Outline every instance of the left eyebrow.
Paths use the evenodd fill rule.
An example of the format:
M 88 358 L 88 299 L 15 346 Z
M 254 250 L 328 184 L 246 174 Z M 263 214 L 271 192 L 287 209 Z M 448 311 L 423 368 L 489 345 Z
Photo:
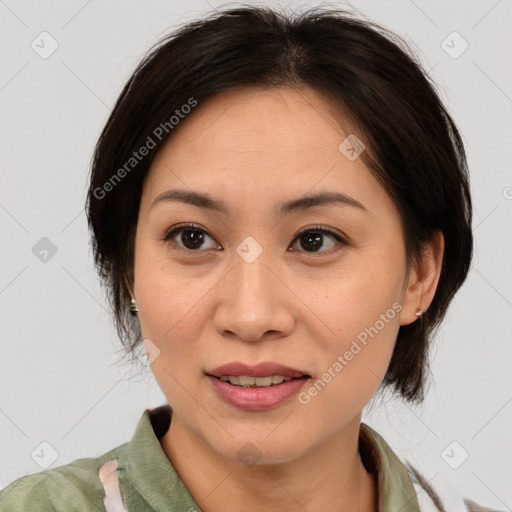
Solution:
M 338 192 L 322 192 L 315 195 L 310 195 L 280 203 L 277 210 L 278 214 L 282 216 L 301 211 L 305 211 L 316 206 L 322 206 L 332 204 L 355 207 L 360 209 L 367 213 L 368 211 L 363 204 L 348 195 Z M 181 202 L 193 205 L 202 208 L 217 211 L 226 215 L 230 213 L 226 203 L 220 200 L 216 199 L 205 193 L 174 189 L 166 191 L 156 197 L 150 208 L 151 209 L 157 204 L 163 202 Z
M 299 211 L 303 211 L 318 206 L 333 204 L 356 207 L 368 213 L 368 211 L 363 204 L 348 195 L 338 192 L 324 192 L 313 195 L 305 196 L 301 198 L 287 201 L 279 205 L 278 211 L 281 215 L 288 214 Z

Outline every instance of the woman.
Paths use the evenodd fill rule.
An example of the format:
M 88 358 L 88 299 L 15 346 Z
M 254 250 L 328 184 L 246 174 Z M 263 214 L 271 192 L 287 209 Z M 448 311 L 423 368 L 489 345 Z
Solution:
M 471 208 L 465 153 L 460 135 L 426 75 L 398 38 L 378 26 L 338 11 L 315 10 L 290 18 L 269 9 L 241 7 L 192 23 L 162 41 L 144 58 L 123 90 L 96 146 L 87 205 L 96 265 L 107 287 L 121 340 L 132 355 L 143 342 L 151 368 L 169 403 L 143 413 L 132 440 L 97 458 L 89 458 L 18 479 L 0 493 L 0 510 L 164 511 L 301 510 L 386 512 L 448 509 L 415 468 L 402 463 L 379 434 L 361 421 L 362 410 L 379 389 L 389 388 L 411 403 L 423 400 L 427 356 L 433 330 L 442 321 L 451 300 L 466 278 L 472 255 Z M 467 498 L 464 510 L 486 510 Z M 419 503 L 420 488 L 430 497 Z

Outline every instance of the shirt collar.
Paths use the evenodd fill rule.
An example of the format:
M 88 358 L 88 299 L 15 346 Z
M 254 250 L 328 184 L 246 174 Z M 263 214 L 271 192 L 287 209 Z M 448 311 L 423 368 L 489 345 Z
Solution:
M 153 409 L 146 409 L 138 423 L 134 435 L 127 445 L 126 460 L 126 475 L 132 484 L 143 498 L 156 512 L 164 512 L 175 509 L 171 505 L 176 506 L 176 510 L 187 510 L 191 508 L 200 509 L 191 496 L 163 450 L 159 440 L 169 428 L 173 409 L 167 404 Z
M 134 435 L 127 445 L 127 462 L 126 473 L 132 484 L 153 509 L 157 512 L 169 510 L 170 505 L 178 505 L 185 510 L 192 506 L 200 510 L 172 465 L 160 444 L 160 439 L 168 430 L 172 415 L 172 408 L 168 404 L 145 410 L 138 424 Z M 359 448 L 363 463 L 369 472 L 377 473 L 379 512 L 420 512 L 413 484 L 405 467 L 383 438 L 368 425 L 360 423 Z
M 415 490 L 406 468 L 384 439 L 375 430 L 361 422 L 359 438 L 359 449 L 363 463 L 369 472 L 377 473 L 379 512 L 420 512 Z

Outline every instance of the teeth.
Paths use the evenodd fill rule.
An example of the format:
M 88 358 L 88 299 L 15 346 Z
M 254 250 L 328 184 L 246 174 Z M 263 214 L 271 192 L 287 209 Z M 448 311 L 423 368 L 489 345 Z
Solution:
M 274 385 L 280 384 L 284 381 L 285 382 L 292 380 L 292 377 L 287 377 L 276 375 L 272 376 L 261 377 L 241 376 L 221 376 L 220 379 L 225 382 L 229 382 L 234 385 L 245 387 L 268 387 Z

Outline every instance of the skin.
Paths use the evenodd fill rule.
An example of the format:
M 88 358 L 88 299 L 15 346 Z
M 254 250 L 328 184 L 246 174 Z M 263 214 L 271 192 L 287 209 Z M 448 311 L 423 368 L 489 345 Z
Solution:
M 134 281 L 129 285 L 137 302 L 142 333 L 160 351 L 150 368 L 173 410 L 172 424 L 160 444 L 196 502 L 204 511 L 277 510 L 284 512 L 302 510 L 377 512 L 376 478 L 364 469 L 357 446 L 362 410 L 377 390 L 389 364 L 399 327 L 417 321 L 416 309 L 427 310 L 438 282 L 444 249 L 442 235 L 434 236 L 418 265 L 407 269 L 400 215 L 390 198 L 359 157 L 352 162 L 337 148 L 351 131 L 347 123 L 334 119 L 332 106 L 311 88 L 281 88 L 266 89 L 244 88 L 211 97 L 195 108 L 178 126 L 156 156 L 144 184 L 135 239 Z M 254 364 L 270 360 L 307 372 L 314 383 L 350 346 L 359 333 L 376 322 L 396 302 L 403 307 L 306 406 L 294 397 L 277 407 L 263 411 L 244 411 L 223 402 L 205 375 L 207 371 L 234 360 Z M 363 204 L 366 210 L 348 205 L 324 205 L 282 216 L 276 214 L 278 203 L 322 191 L 341 191 Z M 225 202 L 231 212 L 227 215 L 180 202 L 161 202 L 150 208 L 155 198 L 164 191 L 176 188 L 206 193 Z M 349 238 L 344 244 L 325 233 L 317 251 L 308 246 L 307 234 L 297 238 L 300 228 L 318 226 Z M 190 249 L 190 232 L 179 232 L 166 242 L 162 240 L 171 227 L 182 222 L 196 223 L 204 236 L 203 244 Z M 248 235 L 262 247 L 262 253 L 250 264 L 235 251 Z M 245 465 L 236 454 L 248 441 L 257 447 L 262 457 L 252 466 Z

